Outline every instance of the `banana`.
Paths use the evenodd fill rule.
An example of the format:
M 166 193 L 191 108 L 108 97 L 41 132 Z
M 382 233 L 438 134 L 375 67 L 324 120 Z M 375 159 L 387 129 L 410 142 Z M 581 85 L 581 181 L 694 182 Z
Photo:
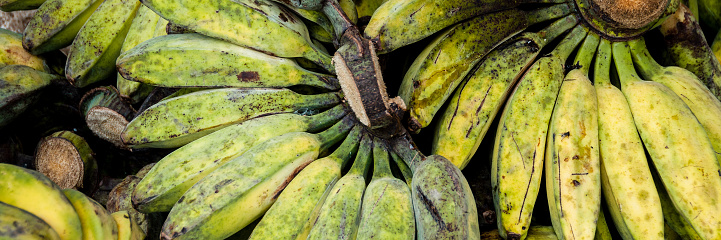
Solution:
M 413 209 L 414 207 L 409 186 L 401 180 L 394 177 L 389 166 L 389 155 L 386 144 L 382 139 L 374 139 L 373 155 L 374 167 L 372 180 L 367 187 L 363 197 L 359 227 L 356 239 L 362 240 L 371 239 L 415 239 L 415 221 Z
M 0 202 L 0 239 L 16 239 L 21 240 L 42 239 L 55 240 L 60 238 L 57 232 L 41 218 L 39 218 L 31 213 L 24 210 L 2 202 Z
M 304 168 L 285 188 L 277 198 L 276 202 L 271 206 L 254 229 L 249 239 L 306 239 L 320 212 L 324 202 L 330 191 L 341 175 L 341 169 L 356 152 L 360 139 L 362 126 L 355 126 L 343 142 L 331 155 L 314 161 Z
M 115 222 L 110 212 L 94 200 L 88 197 L 84 194 L 74 189 L 63 189 L 62 191 L 73 206 L 80 219 L 82 230 L 83 239 L 104 239 L 113 240 L 118 239 L 118 226 Z
M 171 210 L 162 228 L 161 239 L 217 239 L 226 238 L 244 227 L 262 215 L 275 201 L 280 193 L 293 178 L 300 171 L 336 142 L 342 139 L 356 122 L 353 116 L 346 116 L 343 120 L 327 130 L 318 134 L 300 132 L 288 133 L 268 140 L 249 149 L 243 154 L 235 158 L 216 169 L 186 191 Z
M 333 35 L 326 30 L 321 26 L 312 22 L 308 21 L 303 21 L 305 22 L 307 27 L 308 27 L 309 33 L 312 39 L 312 40 L 316 40 L 325 43 L 332 43 L 333 39 Z M 320 48 L 317 44 L 316 45 Z
M 718 31 L 714 40 L 711 47 L 714 54 L 717 60 L 717 61 L 721 61 L 721 31 Z
M 721 221 L 718 217 L 721 212 L 721 183 L 720 168 L 710 141 L 703 127 L 680 97 L 675 94 L 672 90 L 660 83 L 640 80 L 635 72 L 631 58 L 630 47 L 622 42 L 613 43 L 613 54 L 621 84 L 621 89 L 626 97 L 641 138 L 674 205 L 683 217 L 690 223 L 700 236 L 706 239 L 716 239 L 721 238 Z
M 301 17 L 321 27 L 328 33 L 330 34 L 331 38 L 334 36 L 333 33 L 334 29 L 332 24 L 326 15 L 319 11 L 303 9 L 294 7 L 288 4 L 283 4 L 294 12 Z
M 719 161 L 721 164 L 721 101 L 713 95 L 710 91 L 694 74 L 687 70 L 676 66 L 663 67 L 652 58 L 646 47 L 645 41 L 643 38 L 634 40 L 628 42 L 632 50 L 632 55 L 641 75 L 645 78 L 649 80 L 661 83 L 673 90 L 687 105 L 706 131 Z
M 694 73 L 708 88 L 717 98 L 721 99 L 721 65 L 720 60 L 715 58 L 713 53 L 696 19 L 685 6 L 681 5 L 676 12 L 663 22 L 659 29 L 663 35 L 671 57 L 677 66 L 688 70 Z
M 475 65 L 489 52 L 502 42 L 520 32 L 531 24 L 567 15 L 571 10 L 569 5 L 561 4 L 530 12 L 514 9 L 483 15 L 457 25 L 443 32 L 420 53 L 407 72 L 400 86 L 399 95 L 407 105 L 410 115 L 409 125 L 410 130 L 415 132 L 429 125 L 435 114 Z
M 67 79 L 77 87 L 83 87 L 112 76 L 116 71 L 115 63 L 127 34 L 135 16 L 138 10 L 141 5 L 140 1 L 126 0 L 105 0 L 96 10 L 79 31 L 69 50 L 68 55 L 65 72 Z
M 358 18 L 360 22 L 368 22 L 373 15 L 376 10 L 377 9 L 384 3 L 388 1 L 389 0 L 355 0 L 355 4 L 357 11 Z
M 170 211 L 172 207 L 191 186 L 210 173 L 225 163 L 239 156 L 252 147 L 274 137 L 291 132 L 315 131 L 327 127 L 346 115 L 348 111 L 343 103 L 325 112 L 311 116 L 304 116 L 292 113 L 284 113 L 256 118 L 224 128 L 187 144 L 169 154 L 158 162 L 138 184 L 133 194 L 133 202 L 136 209 L 143 212 L 165 212 Z
M 665 228 L 664 233 L 669 235 L 669 232 L 673 232 L 679 235 L 680 239 L 691 240 L 700 240 L 702 239 L 690 224 L 683 217 L 676 208 L 673 203 L 664 187 L 662 182 L 659 177 L 657 171 L 652 171 L 653 179 L 659 187 L 657 188 L 665 222 L 669 229 Z
M 698 5 L 699 13 L 695 16 L 699 16 L 699 20 L 705 24 L 709 26 L 712 31 L 718 31 L 721 27 L 721 2 L 713 0 L 698 0 Z
M 318 217 L 309 233 L 308 238 L 312 240 L 325 239 L 335 239 L 344 240 L 355 239 L 358 229 L 361 212 L 362 200 L 366 187 L 366 177 L 369 170 L 372 157 L 372 150 L 373 144 L 372 139 L 369 134 L 364 134 L 359 147 L 356 157 L 350 170 L 334 184 L 321 208 Z
M 25 65 L 39 71 L 49 72 L 48 68 L 45 64 L 43 58 L 33 55 L 25 50 L 22 45 L 22 35 L 5 29 L 0 29 L 0 68 L 9 65 Z
M 220 39 L 242 46 L 285 58 L 304 57 L 332 72 L 334 68 L 331 64 L 331 56 L 323 53 L 312 44 L 306 27 L 301 20 L 291 12 L 273 3 L 264 1 L 229 0 L 148 0 L 143 3 L 164 18 L 175 24 L 179 25 L 201 34 Z
M 599 213 L 594 239 L 603 240 L 612 240 L 613 238 L 606 220 L 603 210 L 600 210 Z
M 339 81 L 330 75 L 311 72 L 302 68 L 293 60 L 271 56 L 264 53 L 198 34 L 172 34 L 151 39 L 124 53 L 118 58 L 117 63 L 118 70 L 123 77 L 129 80 L 156 86 L 169 87 L 285 87 L 300 85 L 312 86 L 330 90 L 336 90 L 340 88 Z
M 497 215 L 501 236 L 512 238 L 523 239 L 530 224 L 531 217 L 540 186 L 548 126 L 555 101 L 563 79 L 565 60 L 586 35 L 586 30 L 578 24 L 548 56 L 541 57 L 528 69 L 514 89 L 505 105 L 497 130 L 493 149 L 491 173 L 491 181 Z
M 10 65 L 8 66 L 0 67 L 0 127 L 5 126 L 36 102 L 44 89 L 53 83 L 61 80 L 59 76 L 39 71 L 27 66 L 21 65 Z
M 121 55 L 139 44 L 156 36 L 156 29 L 161 17 L 143 5 L 141 6 L 131 24 L 127 34 L 120 50 Z M 127 80 L 118 73 L 116 82 L 117 88 L 119 92 L 124 98 L 129 99 L 134 103 L 142 102 L 154 87 L 151 86 L 132 81 Z
M 594 70 L 594 80 L 598 102 L 598 116 L 601 165 L 602 193 L 612 219 L 620 235 L 625 239 L 658 239 L 664 237 L 664 224 L 662 207 L 656 189 L 640 137 L 627 101 L 620 89 L 611 84 L 610 75 L 612 49 L 610 41 L 603 39 L 598 48 Z
M 234 123 L 238 123 L 258 116 L 275 113 L 290 112 L 300 112 L 333 106 L 341 100 L 338 92 L 333 92 L 314 95 L 302 95 L 287 89 L 276 89 L 258 88 L 244 89 L 228 88 L 199 91 L 161 101 L 144 111 L 127 125 L 121 136 L 125 143 L 134 147 L 154 147 L 167 148 L 178 147 L 210 133 Z
M 145 234 L 135 221 L 134 218 L 130 217 L 127 211 L 120 211 L 110 214 L 113 218 L 117 225 L 118 233 L 117 240 L 140 240 L 145 239 Z
M 23 10 L 27 10 L 36 9 L 42 5 L 46 0 L 0 0 L 0 11 L 9 12 Z
M 22 45 L 32 54 L 37 55 L 59 49 L 70 45 L 82 27 L 104 0 L 47 0 L 37 11 L 33 17 L 29 22 L 23 33 L 23 38 Z
M 512 39 L 490 52 L 480 64 L 455 91 L 452 97 L 448 100 L 449 104 L 441 117 L 433 139 L 432 154 L 443 155 L 461 169 L 465 168 L 478 148 L 496 115 L 502 108 L 505 100 L 515 84 L 525 71 L 533 62 L 544 46 L 563 33 L 578 23 L 576 16 L 568 16 L 558 20 L 539 32 L 531 33 L 524 33 Z M 501 212 L 497 212 L 500 224 L 502 219 L 510 219 L 516 217 L 507 218 Z
M 418 41 L 454 24 L 470 18 L 505 9 L 513 8 L 523 3 L 558 2 L 565 2 L 557 0 L 486 0 L 474 1 L 452 0 L 431 2 L 423 0 L 391 0 L 384 3 L 376 9 L 364 31 L 364 35 L 376 43 L 376 52 L 381 54 L 390 52 L 398 48 Z M 404 19 L 402 22 L 397 19 Z
M 22 209 L 40 218 L 53 228 L 62 240 L 78 239 L 82 239 L 82 229 L 80 220 L 72 205 L 58 187 L 49 179 L 43 175 L 35 171 L 12 165 L 0 163 L 0 202 Z

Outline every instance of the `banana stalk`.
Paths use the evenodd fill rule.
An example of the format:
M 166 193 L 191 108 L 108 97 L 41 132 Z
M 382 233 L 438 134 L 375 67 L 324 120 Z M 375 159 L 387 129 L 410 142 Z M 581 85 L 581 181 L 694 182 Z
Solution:
M 42 219 L 24 210 L 2 202 L 0 202 L 0 223 L 3 227 L 0 230 L 0 238 L 5 239 L 39 239 L 56 240 L 60 238 L 56 231 Z
M 40 140 L 37 147 L 35 157 L 35 166 L 38 171 L 45 175 L 62 188 L 82 188 L 90 190 L 94 189 L 98 180 L 97 174 L 98 170 L 98 166 L 91 148 L 84 138 L 70 131 L 63 130 L 54 133 Z

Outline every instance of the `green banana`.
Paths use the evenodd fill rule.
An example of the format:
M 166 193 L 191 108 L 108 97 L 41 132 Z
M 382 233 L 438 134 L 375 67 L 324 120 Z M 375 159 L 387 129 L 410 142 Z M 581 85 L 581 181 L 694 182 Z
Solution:
M 612 54 L 611 42 L 603 39 L 598 48 L 594 69 L 594 80 L 598 101 L 599 149 L 601 160 L 602 193 L 612 219 L 620 235 L 625 239 L 656 239 L 664 237 L 664 224 L 662 208 L 651 173 L 641 140 L 628 104 L 621 90 L 611 84 L 610 73 Z
M 331 189 L 341 176 L 341 169 L 353 156 L 357 150 L 363 126 L 355 126 L 343 142 L 331 155 L 314 161 L 300 171 L 278 196 L 276 201 L 268 210 L 254 229 L 249 239 L 307 239 L 312 228 Z
M 347 114 L 348 110 L 342 103 L 326 112 L 311 116 L 307 116 L 291 113 L 283 113 L 256 118 L 224 128 L 187 144 L 169 154 L 158 162 L 138 184 L 133 194 L 133 202 L 136 209 L 143 212 L 165 212 L 170 211 L 172 207 L 181 197 L 184 192 L 201 179 L 225 163 L 239 156 L 252 147 L 274 137 L 291 132 L 315 131 L 325 128 L 334 123 Z
M 357 10 L 359 22 L 368 22 L 373 15 L 376 10 L 377 9 L 384 3 L 388 1 L 389 0 L 355 0 L 355 5 Z
M 9 65 L 23 65 L 31 67 L 36 70 L 41 71 L 49 72 L 49 68 L 45 64 L 43 58 L 33 55 L 25 50 L 22 45 L 22 35 L 5 29 L 0 29 L 0 68 Z
M 721 221 L 718 217 L 721 212 L 721 178 L 719 174 L 721 170 L 710 141 L 703 127 L 680 97 L 662 83 L 641 80 L 635 73 L 629 46 L 623 42 L 613 43 L 613 56 L 621 83 L 621 89 L 627 99 L 637 128 L 645 146 L 674 205 L 683 217 L 692 225 L 699 235 L 706 239 L 714 239 L 721 238 Z
M 339 81 L 330 75 L 311 72 L 302 68 L 293 60 L 271 56 L 264 53 L 198 34 L 172 34 L 151 39 L 124 53 L 118 58 L 117 63 L 118 70 L 123 77 L 130 80 L 156 86 L 169 87 L 285 87 L 297 85 L 307 85 L 332 90 L 340 89 Z
M 71 44 L 81 28 L 101 4 L 104 0 L 47 0 L 37 11 L 24 30 L 22 45 L 31 53 L 37 55 L 66 47 Z
M 219 239 L 227 237 L 241 229 L 262 215 L 275 201 L 280 193 L 293 178 L 300 171 L 336 142 L 344 138 L 347 133 L 356 123 L 354 117 L 349 115 L 332 127 L 318 134 L 299 132 L 289 133 L 275 137 L 252 147 L 243 154 L 227 162 L 206 176 L 186 191 L 171 210 L 162 229 L 161 238 L 171 239 Z
M 578 21 L 575 16 L 568 16 L 558 20 L 542 30 L 534 33 L 524 33 L 512 39 L 490 52 L 474 71 L 461 84 L 449 100 L 449 105 L 441 116 L 433 141 L 432 154 L 443 155 L 461 169 L 465 168 L 478 148 L 496 115 L 502 108 L 505 100 L 515 84 L 525 71 L 533 62 L 544 46 L 569 29 L 576 25 Z M 497 212 L 499 218 L 506 216 Z
M 298 15 L 303 18 L 321 27 L 328 33 L 329 33 L 332 40 L 334 28 L 332 24 L 326 15 L 319 11 L 297 8 L 287 4 L 284 5 L 289 8 Z
M 410 130 L 415 132 L 429 125 L 435 114 L 475 65 L 489 52 L 502 42 L 520 32 L 531 24 L 567 15 L 571 10 L 569 5 L 561 4 L 530 12 L 514 9 L 483 15 L 457 25 L 443 32 L 420 53 L 407 72 L 400 86 L 399 95 L 405 103 L 410 114 L 409 125 Z
M 0 11 L 9 12 L 23 10 L 27 10 L 36 9 L 42 5 L 46 0 L 0 0 Z
M 717 60 L 717 61 L 721 61 L 721 31 L 718 31 L 714 40 L 711 47 L 714 54 Z
M 312 95 L 302 95 L 287 89 L 276 89 L 258 88 L 244 89 L 228 88 L 199 91 L 177 97 L 164 100 L 147 109 L 129 123 L 121 135 L 124 142 L 133 147 L 154 147 L 167 148 L 178 147 L 210 133 L 234 123 L 238 123 L 258 116 L 275 113 L 304 111 L 333 106 L 342 100 L 338 93 L 334 92 Z
M 18 116 L 38 100 L 42 90 L 49 86 L 54 82 L 61 81 L 59 76 L 39 71 L 27 66 L 21 65 L 10 65 L 8 66 L 0 67 L 0 127 L 5 126 Z
M 687 70 L 676 66 L 663 67 L 652 58 L 646 47 L 645 41 L 643 38 L 634 40 L 628 42 L 632 50 L 632 55 L 634 59 L 634 63 L 638 66 L 641 76 L 649 80 L 661 83 L 673 90 L 687 105 L 706 131 L 719 161 L 721 164 L 721 101 L 713 95 L 710 91 L 694 74 Z
M 361 214 L 362 199 L 366 188 L 366 177 L 369 170 L 372 157 L 372 149 L 373 145 L 372 138 L 369 134 L 364 134 L 359 147 L 356 157 L 350 170 L 334 184 L 320 210 L 319 215 L 308 236 L 309 240 L 330 239 L 348 240 L 356 238 Z
M 12 239 L 23 240 L 42 239 L 55 240 L 60 238 L 56 231 L 42 219 L 24 210 L 2 202 L 0 202 L 0 239 Z
M 364 35 L 376 43 L 376 52 L 381 54 L 390 52 L 398 48 L 418 41 L 454 24 L 470 18 L 505 9 L 513 8 L 523 3 L 558 2 L 565 2 L 556 0 L 491 0 L 469 1 L 458 0 L 436 1 L 431 2 L 423 0 L 390 0 L 377 7 L 364 31 Z
M 143 5 L 141 6 L 131 24 L 127 34 L 120 50 L 121 55 L 139 44 L 156 36 L 156 29 L 159 23 L 161 23 L 160 16 L 155 13 L 151 10 Z M 116 83 L 117 88 L 123 98 L 130 99 L 132 103 L 137 103 L 144 100 L 153 88 L 152 86 L 128 80 L 124 78 L 118 73 Z M 116 61 L 116 68 L 119 60 L 119 57 Z
M 62 240 L 81 239 L 82 235 L 82 229 L 80 220 L 75 210 L 58 186 L 45 176 L 35 171 L 12 165 L 0 163 L 0 202 L 22 209 L 42 219 L 56 231 Z
M 496 134 L 492 156 L 491 181 L 498 220 L 501 237 L 522 239 L 530 224 L 531 217 L 540 186 L 543 166 L 548 126 L 556 99 L 564 77 L 565 60 L 586 35 L 586 30 L 578 24 L 548 56 L 541 57 L 526 71 L 515 87 L 504 107 Z
M 599 213 L 594 239 L 603 240 L 612 240 L 613 238 L 606 220 L 603 210 L 600 210 Z
M 699 16 L 699 20 L 705 24 L 709 26 L 712 31 L 718 31 L 721 27 L 721 2 L 713 0 L 698 0 L 698 5 L 699 13 L 695 16 Z
M 308 27 L 309 33 L 311 37 L 314 42 L 316 40 L 325 43 L 332 43 L 333 39 L 333 35 L 321 26 L 312 22 L 308 21 L 303 21 L 305 22 L 307 27 Z M 320 48 L 320 46 L 317 47 Z
M 119 211 L 111 214 L 117 225 L 118 233 L 117 240 L 140 240 L 145 239 L 145 234 L 136 222 L 134 218 L 129 215 L 128 211 Z
M 687 69 L 696 75 L 708 88 L 717 98 L 721 99 L 721 63 L 715 57 L 696 19 L 685 6 L 681 5 L 676 12 L 663 22 L 659 29 L 663 36 L 670 55 L 677 66 Z
M 323 53 L 314 47 L 310 40 L 308 32 L 301 19 L 291 12 L 273 3 L 264 1 L 224 0 L 144 0 L 143 3 L 164 18 L 175 24 L 204 35 L 217 38 L 242 46 L 285 58 L 304 57 L 332 72 L 334 68 L 331 64 L 331 56 Z
M 113 240 L 118 239 L 118 227 L 111 215 L 111 213 L 93 199 L 78 191 L 73 189 L 63 189 L 62 191 L 73 206 L 79 217 L 81 222 L 83 239 L 87 239 L 100 240 L 100 239 Z
M 374 167 L 372 179 L 365 191 L 362 202 L 360 221 L 356 238 L 360 240 L 373 239 L 415 239 L 416 228 L 413 209 L 414 207 L 409 186 L 401 180 L 394 177 L 389 166 L 389 155 L 387 147 L 382 139 L 374 138 L 373 155 Z

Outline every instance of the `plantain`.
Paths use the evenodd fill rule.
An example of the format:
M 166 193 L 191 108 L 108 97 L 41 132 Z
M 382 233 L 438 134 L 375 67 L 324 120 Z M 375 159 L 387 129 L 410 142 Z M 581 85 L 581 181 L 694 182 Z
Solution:
M 37 11 L 26 27 L 23 33 L 23 47 L 33 54 L 37 55 L 59 49 L 70 45 L 81 28 L 102 3 L 102 0 L 47 0 Z
M 0 68 L 9 65 L 24 65 L 39 71 L 50 72 L 42 57 L 36 56 L 25 50 L 22 45 L 22 35 L 5 29 L 0 29 Z
M 42 5 L 46 0 L 0 0 L 0 11 L 9 12 L 23 10 L 29 10 L 36 9 Z
M 60 81 L 60 77 L 58 76 L 39 71 L 27 66 L 21 65 L 11 65 L 0 67 L 0 127 L 5 126 L 34 104 L 39 98 L 44 90 L 56 82 Z
M 94 200 L 79 191 L 72 189 L 63 189 L 62 191 L 73 206 L 78 214 L 81 223 L 83 239 L 99 239 L 113 240 L 118 239 L 118 227 L 110 212 Z
M 55 240 L 60 238 L 56 231 L 42 219 L 27 211 L 2 202 L 0 202 L 0 239 L 42 239 Z
M 152 38 L 161 33 L 155 31 L 159 23 L 163 24 L 159 16 L 151 10 L 143 5 L 139 8 L 137 13 L 131 24 L 127 34 L 120 50 L 120 54 L 126 52 L 139 44 Z M 153 88 L 152 86 L 128 80 L 118 74 L 116 82 L 116 85 L 119 92 L 124 98 L 131 100 L 132 103 L 138 103 L 145 99 Z M 117 60 L 116 58 L 116 68 L 117 66 Z
M 118 233 L 117 240 L 141 240 L 145 238 L 145 234 L 135 221 L 135 219 L 131 217 L 127 211 L 119 211 L 111 214 L 117 225 Z

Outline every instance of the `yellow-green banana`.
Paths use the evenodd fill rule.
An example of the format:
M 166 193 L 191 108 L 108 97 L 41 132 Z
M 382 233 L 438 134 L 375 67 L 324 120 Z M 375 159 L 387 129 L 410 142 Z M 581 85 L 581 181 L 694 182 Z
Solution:
M 33 55 L 22 47 L 22 35 L 5 29 L 0 29 L 0 68 L 9 65 L 25 65 L 39 71 L 44 71 L 48 72 L 48 68 L 45 64 L 43 58 Z
M 229 161 L 209 174 L 185 192 L 169 213 L 161 232 L 161 238 L 170 239 L 218 239 L 225 238 L 240 230 L 260 216 L 274 203 L 278 196 L 295 175 L 331 146 L 343 138 L 356 122 L 353 116 L 346 116 L 343 120 L 327 130 L 318 134 L 313 134 L 302 132 L 287 133 L 253 146 L 243 154 Z
M 55 230 L 42 219 L 24 210 L 2 202 L 0 202 L 0 239 L 31 240 L 37 240 L 41 239 L 54 240 L 61 239 Z
M 108 240 L 113 240 L 118 239 L 118 227 L 111 214 L 111 213 L 98 203 L 84 194 L 74 189 L 62 189 L 64 194 L 73 206 L 80 219 L 82 230 L 83 239 L 94 240 L 99 240 L 103 239 Z
M 169 154 L 158 162 L 138 184 L 133 194 L 134 207 L 143 212 L 165 212 L 170 211 L 172 207 L 189 188 L 201 179 L 225 163 L 235 158 L 254 146 L 274 137 L 287 133 L 293 132 L 316 131 L 328 127 L 347 114 L 348 110 L 342 103 L 326 112 L 311 116 L 304 116 L 293 113 L 283 113 L 256 118 L 224 128 L 187 144 Z
M 0 202 L 22 209 L 39 217 L 52 227 L 63 240 L 73 240 L 82 239 L 82 228 L 80 220 L 75 210 L 58 186 L 45 176 L 38 172 L 9 164 L 0 163 Z
M 54 82 L 60 81 L 61 78 L 58 76 L 39 71 L 27 66 L 21 65 L 10 65 L 8 66 L 0 67 L 0 127 L 5 126 L 37 101 L 41 94 L 43 89 L 49 86 Z
M 120 240 L 140 240 L 145 239 L 145 234 L 133 218 L 129 215 L 128 211 L 119 211 L 111 214 L 111 216 L 114 220 L 117 225 L 118 232 L 117 239 Z
M 398 93 L 405 103 L 410 114 L 409 125 L 410 130 L 415 132 L 429 125 L 436 113 L 466 76 L 484 56 L 502 42 L 520 32 L 530 25 L 534 23 L 567 15 L 571 10 L 568 4 L 560 4 L 529 12 L 515 9 L 492 13 L 480 16 L 459 24 L 443 32 L 421 52 L 405 75 Z
M 294 60 L 276 57 L 220 40 L 197 34 L 190 34 L 175 34 L 153 38 L 122 54 L 117 61 L 118 70 L 126 79 L 151 85 L 166 87 L 287 87 L 297 85 L 307 85 L 332 90 L 340 89 L 339 81 L 330 75 L 311 72 L 302 68 Z
M 541 31 L 533 33 L 524 33 L 512 39 L 490 52 L 480 64 L 457 89 L 449 101 L 448 106 L 442 115 L 436 128 L 432 148 L 432 153 L 446 157 L 462 170 L 474 155 L 497 113 L 502 109 L 504 102 L 518 80 L 533 62 L 544 46 L 569 29 L 576 25 L 578 20 L 575 16 L 567 16 L 553 23 Z M 497 216 L 503 218 L 501 212 L 497 212 Z
M 0 10 L 5 12 L 9 12 L 21 10 L 27 10 L 36 9 L 42 5 L 46 0 L 0 0 Z
M 613 57 L 622 87 L 621 89 L 628 101 L 635 123 L 645 147 L 649 154 L 668 194 L 677 210 L 694 228 L 700 236 L 706 239 L 721 239 L 721 207 L 721 170 L 710 141 L 703 127 L 680 97 L 662 83 L 641 80 L 635 73 L 629 46 L 623 42 L 613 43 Z
M 715 39 L 714 39 L 711 47 L 714 54 L 717 60 L 717 61 L 721 61 L 721 31 L 718 31 L 718 33 L 716 35 Z
M 178 147 L 229 125 L 266 114 L 289 112 L 300 112 L 333 106 L 341 100 L 339 93 L 334 92 L 312 95 L 302 95 L 287 89 L 247 88 L 224 88 L 199 91 L 177 97 L 164 100 L 145 110 L 128 124 L 122 134 L 122 138 L 125 143 L 134 147 L 154 147 L 167 148 Z
M 612 55 L 611 41 L 603 39 L 599 46 L 594 68 L 594 80 L 598 101 L 599 148 L 601 163 L 602 193 L 614 224 L 620 235 L 625 239 L 659 239 L 664 237 L 664 224 L 662 208 L 656 188 L 661 186 L 655 186 L 641 140 L 636 128 L 632 114 L 627 101 L 620 89 L 611 84 L 610 74 Z
M 39 7 L 36 13 L 29 22 L 23 34 L 23 45 L 27 50 L 36 55 L 63 48 L 71 44 L 81 28 L 104 0 L 48 0 L 43 5 Z
M 157 33 L 156 30 L 158 23 L 160 23 L 160 16 L 155 13 L 144 5 L 139 8 L 137 13 L 131 24 L 127 34 L 120 50 L 120 54 L 126 52 L 141 43 L 155 37 Z M 124 98 L 129 99 L 134 103 L 140 102 L 144 100 L 153 88 L 152 86 L 127 80 L 119 74 L 117 76 L 116 85 L 119 92 Z M 119 60 L 118 58 L 116 61 L 116 65 Z M 174 68 L 166 68 L 170 70 Z
M 691 240 L 699 240 L 703 239 L 689 223 L 679 212 L 674 205 L 662 183 L 655 168 L 652 171 L 653 179 L 658 187 L 657 188 L 665 223 L 668 227 L 664 228 L 665 239 L 669 238 L 666 236 L 674 236 L 667 232 L 672 232 L 680 237 L 680 239 Z
M 391 171 L 389 163 L 389 155 L 387 147 L 383 140 L 374 138 L 373 155 L 374 166 L 372 179 L 367 187 L 363 197 L 359 227 L 356 239 L 362 240 L 373 239 L 415 239 L 416 227 L 415 228 L 414 206 L 409 187 L 406 183 L 401 180 L 394 177 Z
M 279 195 L 276 201 L 268 210 L 254 229 L 249 239 L 266 239 L 271 240 L 290 239 L 306 239 L 318 216 L 325 200 L 334 185 L 341 176 L 341 169 L 353 156 L 357 150 L 363 126 L 358 125 L 354 127 L 343 142 L 331 155 L 314 161 L 300 171 Z
M 366 20 L 360 22 L 369 21 L 372 16 L 376 10 L 377 9 L 384 3 L 388 1 L 389 0 L 355 0 L 355 3 L 358 14 L 358 19 L 361 20 L 365 19 Z

